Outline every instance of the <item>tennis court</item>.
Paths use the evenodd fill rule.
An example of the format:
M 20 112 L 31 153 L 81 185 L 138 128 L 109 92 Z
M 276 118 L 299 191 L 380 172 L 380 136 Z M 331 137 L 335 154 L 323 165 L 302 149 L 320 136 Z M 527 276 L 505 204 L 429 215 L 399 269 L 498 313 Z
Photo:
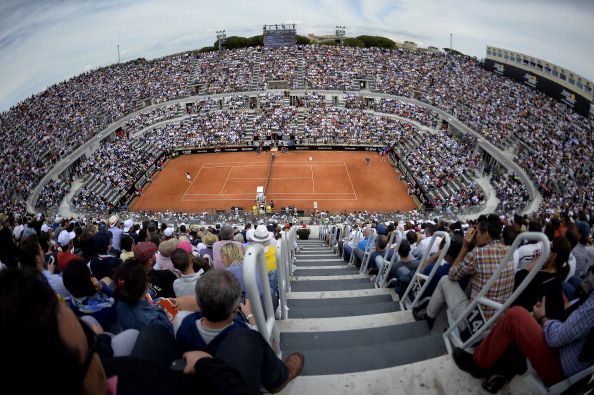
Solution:
M 135 210 L 200 212 L 209 209 L 223 209 L 228 210 L 232 207 L 242 207 L 249 211 L 255 203 L 257 186 L 264 186 L 269 200 L 274 200 L 276 210 L 290 205 L 305 210 L 317 209 L 330 211 L 353 210 L 407 211 L 415 208 L 414 202 L 406 193 L 406 187 L 399 179 L 389 161 L 383 162 L 378 154 L 367 152 L 348 152 L 295 151 L 284 154 L 277 152 L 273 161 L 270 153 L 223 153 L 180 156 L 168 162 L 163 170 L 145 189 L 142 196 L 133 203 L 131 209 Z M 192 175 L 191 183 L 187 181 L 185 175 L 186 170 Z M 371 158 L 370 163 L 366 163 L 365 157 Z

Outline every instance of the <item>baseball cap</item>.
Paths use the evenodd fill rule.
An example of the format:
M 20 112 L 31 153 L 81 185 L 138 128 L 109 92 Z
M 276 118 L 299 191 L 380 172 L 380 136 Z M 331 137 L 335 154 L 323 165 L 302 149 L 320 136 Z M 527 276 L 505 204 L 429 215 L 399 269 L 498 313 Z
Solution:
M 59 234 L 58 239 L 58 243 L 62 246 L 66 246 L 72 240 L 76 237 L 75 231 L 69 232 L 66 230 L 64 230 Z

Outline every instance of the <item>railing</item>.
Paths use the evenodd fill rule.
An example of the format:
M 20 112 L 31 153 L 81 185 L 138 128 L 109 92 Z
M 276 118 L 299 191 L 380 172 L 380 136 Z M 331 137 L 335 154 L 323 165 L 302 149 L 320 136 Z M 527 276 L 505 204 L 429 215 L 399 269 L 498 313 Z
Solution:
M 394 278 L 388 281 L 388 277 L 395 262 L 397 259 L 399 262 L 398 250 L 402 241 L 403 237 L 402 232 L 396 229 L 392 233 L 387 245 L 386 251 L 383 258 L 383 263 L 379 271 L 374 284 L 375 288 L 384 288 L 390 286 L 394 282 Z M 389 262 L 387 259 L 390 251 L 392 251 L 392 255 Z M 393 242 L 396 237 L 396 243 Z
M 426 249 L 420 262 L 404 294 L 400 301 L 400 305 L 403 310 L 411 309 L 417 305 L 439 267 L 442 263 L 450 244 L 450 237 L 448 233 L 443 231 L 438 231 L 433 234 L 430 242 Z M 428 258 L 434 244 L 439 236 L 445 238 L 445 245 L 441 250 L 440 254 L 431 271 L 428 276 L 422 273 L 423 268 Z
M 287 295 L 290 291 L 290 272 L 291 270 L 289 260 L 290 253 L 289 248 L 289 238 L 287 232 L 281 232 L 281 247 L 276 249 L 277 266 L 278 274 L 278 283 L 281 317 L 281 319 L 287 319 L 288 309 Z
M 248 247 L 244 258 L 243 271 L 244 279 L 248 297 L 252 305 L 252 312 L 255 318 L 258 330 L 263 337 L 272 347 L 280 358 L 282 354 L 280 348 L 280 336 L 278 327 L 276 325 L 273 305 L 265 258 L 265 251 L 263 246 L 254 244 Z M 257 278 L 258 274 L 261 280 L 263 291 L 264 307 L 260 298 L 260 293 L 257 283 Z
M 548 257 L 550 249 L 548 240 L 544 233 L 538 232 L 526 232 L 517 236 L 513 244 L 508 248 L 506 253 L 495 271 L 482 289 L 460 316 L 453 320 L 448 309 L 448 315 L 449 327 L 443 336 L 449 346 L 449 341 L 456 347 L 467 348 L 476 342 L 505 311 L 525 289 L 540 270 Z M 499 277 L 504 268 L 512 259 L 514 251 L 524 242 L 529 240 L 542 242 L 542 252 L 527 276 L 511 295 L 506 302 L 502 304 L 486 297 L 486 293 L 491 289 Z M 465 342 L 461 339 L 458 327 L 463 321 L 466 323 L 471 335 Z M 480 305 L 484 305 L 489 307 L 495 309 L 495 313 L 487 320 L 485 320 Z
M 359 228 L 355 234 L 352 247 L 351 250 L 351 254 L 350 254 L 348 266 L 351 267 L 354 265 L 355 257 L 354 259 L 355 251 L 355 250 L 362 236 L 362 232 Z M 343 246 L 343 251 L 344 249 L 344 244 Z
M 366 244 L 363 256 L 361 261 L 360 274 L 368 274 L 368 267 L 370 258 L 372 251 L 376 249 L 375 248 L 376 235 L 370 235 Z

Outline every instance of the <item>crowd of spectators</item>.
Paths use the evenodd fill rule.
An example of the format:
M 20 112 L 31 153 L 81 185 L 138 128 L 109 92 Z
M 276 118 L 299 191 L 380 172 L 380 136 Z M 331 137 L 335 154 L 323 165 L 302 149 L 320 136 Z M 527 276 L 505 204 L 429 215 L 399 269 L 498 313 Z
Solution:
M 294 87 L 298 70 L 302 68 L 307 88 L 349 90 L 357 78 L 373 78 L 376 91 L 417 98 L 451 113 L 500 148 L 517 147 L 516 161 L 526 170 L 544 197 L 542 209 L 551 212 L 594 200 L 594 184 L 591 165 L 593 156 L 592 128 L 589 120 L 571 111 L 563 104 L 539 92 L 484 69 L 478 60 L 469 57 L 419 51 L 368 49 L 327 46 L 307 46 L 277 49 L 248 48 L 230 51 L 176 55 L 148 61 L 142 59 L 93 70 L 52 86 L 16 105 L 0 115 L 0 128 L 6 141 L 11 141 L 0 163 L 4 176 L 0 184 L 0 207 L 4 210 L 23 210 L 23 202 L 40 180 L 55 163 L 83 144 L 110 123 L 137 109 L 140 100 L 150 99 L 151 104 L 189 95 L 188 85 L 199 83 L 206 93 L 237 92 L 249 90 L 254 77 L 255 63 L 259 61 L 260 84 L 269 79 L 284 78 Z M 182 129 L 181 138 L 198 145 L 237 143 L 246 120 L 245 114 L 217 115 L 192 120 Z M 298 105 L 313 106 L 312 112 L 305 114 L 307 132 L 315 139 L 332 142 L 332 136 L 324 136 L 328 128 L 335 129 L 339 135 L 343 132 L 333 109 L 325 117 L 315 112 L 326 104 L 322 95 L 306 94 Z M 416 120 L 427 126 L 435 127 L 436 113 L 392 99 L 381 99 L 373 109 Z M 257 122 L 264 129 L 293 129 L 295 112 L 270 108 L 270 114 L 260 114 Z M 176 105 L 137 116 L 126 127 L 134 131 L 181 113 Z M 363 98 L 347 95 L 344 103 L 353 110 L 368 108 Z M 360 115 L 355 115 L 344 124 L 357 130 L 360 125 Z M 193 135 L 195 128 L 216 133 L 214 138 Z M 180 138 L 178 131 L 166 126 L 162 133 Z M 229 127 L 231 138 L 216 134 Z M 43 196 L 60 196 L 60 193 L 45 192 Z M 153 141 L 158 147 L 168 144 Z M 25 162 L 17 159 L 25 156 L 29 159 Z M 303 56 L 299 66 L 299 51 Z M 243 104 L 238 103 L 238 112 Z
M 525 185 L 520 181 L 518 176 L 513 174 L 504 174 L 502 175 L 493 175 L 490 180 L 499 201 L 496 209 L 500 212 L 507 212 L 522 211 L 525 207 L 529 200 L 529 194 Z

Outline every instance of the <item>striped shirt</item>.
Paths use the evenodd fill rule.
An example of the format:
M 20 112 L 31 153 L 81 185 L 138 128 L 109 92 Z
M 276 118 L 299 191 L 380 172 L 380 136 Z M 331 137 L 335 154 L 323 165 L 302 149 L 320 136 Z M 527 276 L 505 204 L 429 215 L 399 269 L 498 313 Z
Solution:
M 563 372 L 568 377 L 575 374 L 591 365 L 592 361 L 587 362 L 579 361 L 579 357 L 588 336 L 594 327 L 594 292 L 591 292 L 586 301 L 580 306 L 563 322 L 556 320 L 550 320 L 546 321 L 543 328 L 546 342 L 551 347 L 558 348 Z
M 458 281 L 467 276 L 471 277 L 472 292 L 471 299 L 473 299 L 477 296 L 496 270 L 506 253 L 507 247 L 498 241 L 491 241 L 484 246 L 476 248 L 466 255 L 463 261 L 458 265 L 451 268 L 449 274 L 449 278 L 454 281 Z M 485 297 L 502 304 L 506 302 L 509 297 L 512 293 L 514 288 L 514 272 L 513 261 L 509 260 L 493 285 L 485 295 Z M 494 313 L 494 309 L 481 304 L 481 308 L 487 321 Z

